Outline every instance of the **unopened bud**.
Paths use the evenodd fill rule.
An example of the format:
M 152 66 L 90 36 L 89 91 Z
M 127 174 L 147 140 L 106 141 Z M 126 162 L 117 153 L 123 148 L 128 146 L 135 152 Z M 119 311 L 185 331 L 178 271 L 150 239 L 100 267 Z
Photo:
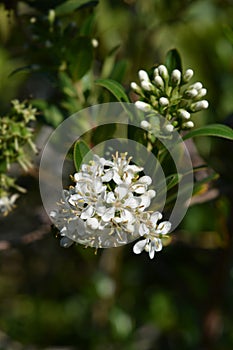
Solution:
M 198 96 L 196 97 L 200 98 L 204 97 L 207 93 L 207 89 L 205 88 L 201 88 L 198 92 Z
M 151 125 L 148 121 L 144 120 L 140 122 L 142 123 L 140 124 L 142 128 L 146 129 L 147 130 L 151 129 Z
M 196 102 L 191 105 L 192 110 L 195 112 L 197 112 L 201 110 L 206 109 L 208 108 L 209 104 L 207 100 L 202 100 L 197 102 Z
M 143 111 L 146 112 L 150 111 L 152 108 L 153 107 L 149 104 L 142 101 L 137 101 L 136 100 L 135 105 L 138 109 Z
M 162 89 L 164 88 L 164 82 L 162 78 L 160 78 L 162 77 L 158 75 L 158 77 L 157 75 L 154 79 L 155 84 L 157 88 Z
M 171 84 L 174 85 L 179 85 L 179 84 L 181 80 L 181 72 L 177 69 L 176 69 L 172 71 L 171 76 Z
M 158 68 L 159 75 L 164 79 L 166 80 L 168 77 L 168 71 L 166 66 L 164 65 L 159 65 Z
M 194 75 L 194 71 L 191 69 L 187 69 L 184 74 L 183 77 L 184 82 L 188 82 L 193 76 Z
M 182 118 L 185 119 L 189 119 L 190 118 L 190 114 L 187 110 L 183 109 L 179 109 L 178 111 L 178 115 Z
M 165 127 L 165 128 L 168 132 L 172 132 L 174 130 L 174 126 L 171 124 L 167 124 Z
M 138 74 L 140 81 L 145 81 L 150 82 L 150 80 L 148 74 L 145 70 L 140 70 L 138 73 Z
M 186 129 L 193 128 L 194 127 L 194 123 L 191 121 L 189 121 L 182 124 L 183 129 L 184 128 L 188 128 Z
M 131 82 L 130 86 L 131 86 L 132 89 L 136 91 L 136 92 L 140 90 L 140 89 L 139 85 L 135 82 Z
M 196 89 L 192 88 L 190 89 L 185 91 L 184 94 L 185 97 L 191 99 L 195 98 L 198 94 L 198 91 Z
M 141 83 L 142 88 L 147 91 L 152 91 L 153 89 L 153 84 L 152 86 L 151 82 L 145 80 L 144 79 Z
M 199 91 L 201 89 L 202 89 L 203 86 L 201 82 L 197 82 L 195 83 L 189 87 L 192 88 L 193 88 Z
M 161 97 L 159 100 L 160 105 L 163 107 L 170 105 L 169 104 L 169 100 L 165 97 Z

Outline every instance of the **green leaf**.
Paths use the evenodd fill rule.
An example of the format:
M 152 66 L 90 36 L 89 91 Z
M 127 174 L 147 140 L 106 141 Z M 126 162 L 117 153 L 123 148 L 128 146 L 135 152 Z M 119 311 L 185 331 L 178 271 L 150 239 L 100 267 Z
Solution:
M 57 16 L 61 16 L 69 14 L 78 9 L 85 6 L 95 6 L 98 4 L 98 0 L 94 1 L 86 0 L 69 0 L 60 5 L 55 8 L 55 12 Z
M 121 84 L 120 85 L 117 81 L 110 79 L 99 79 L 95 81 L 96 84 L 101 86 L 105 88 L 111 92 L 116 98 L 119 102 L 130 102 Z
M 213 124 L 211 125 L 206 125 L 197 129 L 193 130 L 189 132 L 185 135 L 183 136 L 183 140 L 184 140 L 198 136 L 214 136 L 223 138 L 233 140 L 233 130 L 229 127 L 225 125 L 219 124 Z
M 73 80 L 76 81 L 82 78 L 88 71 L 91 67 L 93 59 L 93 47 L 89 38 L 87 37 L 80 37 L 76 39 L 74 43 L 70 45 L 68 50 L 67 51 L 66 55 L 69 63 L 69 69 Z
M 181 71 L 182 73 L 182 63 L 180 55 L 176 49 L 173 49 L 169 51 L 168 52 L 165 59 L 165 64 L 170 74 L 174 69 L 177 69 Z
M 88 155 L 86 158 L 87 163 L 92 158 L 90 149 L 86 143 L 82 140 L 77 140 L 74 146 L 73 157 L 74 164 L 77 171 L 79 171 L 81 165 L 85 156 L 89 153 L 89 157 Z

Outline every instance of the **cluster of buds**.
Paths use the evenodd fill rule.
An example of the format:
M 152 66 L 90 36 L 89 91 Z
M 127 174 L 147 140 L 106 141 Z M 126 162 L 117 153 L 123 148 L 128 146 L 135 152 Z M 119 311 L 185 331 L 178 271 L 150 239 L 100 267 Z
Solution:
M 13 163 L 18 163 L 26 172 L 32 165 L 29 153 L 26 147 L 28 146 L 33 152 L 37 152 L 36 147 L 32 140 L 33 136 L 33 130 L 30 126 L 30 122 L 35 121 L 36 110 L 30 105 L 28 106 L 24 103 L 20 103 L 18 100 L 12 101 L 12 108 L 9 115 L 0 118 L 0 214 L 6 215 L 12 208 L 19 194 L 11 194 L 12 189 L 22 192 L 26 191 L 15 184 L 15 179 L 6 174 L 10 169 Z
M 178 131 L 192 128 L 194 124 L 191 118 L 192 113 L 208 108 L 208 100 L 203 99 L 207 92 L 200 82 L 189 84 L 190 81 L 194 74 L 193 69 L 188 69 L 182 74 L 180 70 L 175 69 L 169 74 L 167 67 L 164 65 L 160 65 L 154 69 L 151 79 L 145 70 L 140 70 L 138 74 L 139 75 L 140 85 L 134 82 L 131 83 L 131 88 L 140 96 L 140 100 L 135 102 L 137 108 L 145 112 L 149 112 L 154 111 L 164 117 L 169 123 L 167 126 L 168 131 L 172 131 L 175 127 Z

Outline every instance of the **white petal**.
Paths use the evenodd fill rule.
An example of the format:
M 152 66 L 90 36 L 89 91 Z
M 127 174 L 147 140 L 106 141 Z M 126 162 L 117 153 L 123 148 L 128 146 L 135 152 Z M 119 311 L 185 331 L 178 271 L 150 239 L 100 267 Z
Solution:
M 106 199 L 106 203 L 113 203 L 117 200 L 116 199 L 113 192 L 109 192 L 108 194 L 107 192 Z
M 140 224 L 139 229 L 139 234 L 142 236 L 149 234 L 149 230 L 145 223 L 141 223 L 143 224 Z
M 161 223 L 160 223 L 155 231 L 157 233 L 162 234 L 166 234 L 170 231 L 171 227 L 171 223 L 169 221 L 165 221 Z
M 150 176 L 143 176 L 136 182 L 147 185 L 149 186 L 152 182 L 152 180 Z
M 95 212 L 94 208 L 92 208 L 94 207 L 90 205 L 88 206 L 85 208 L 84 208 L 80 217 L 80 218 L 84 220 L 89 218 L 93 216 Z
M 140 206 L 139 210 L 142 211 L 150 205 L 151 201 L 150 197 L 145 194 L 146 195 L 141 195 L 140 198 L 141 199 Z
M 146 192 L 146 188 L 144 184 L 136 184 L 138 183 L 135 184 L 131 187 L 134 192 L 138 194 L 142 194 Z
M 107 170 L 105 174 L 101 177 L 102 182 L 108 182 L 112 180 L 114 173 L 112 169 L 108 170 Z
M 120 176 L 116 170 L 114 172 L 113 178 L 114 182 L 118 185 L 122 184 L 122 180 Z
M 108 208 L 102 216 L 102 220 L 105 222 L 108 222 L 114 217 L 115 213 L 115 208 L 113 207 L 109 208 Z
M 145 240 L 141 240 L 136 243 L 133 247 L 133 252 L 136 254 L 140 254 L 144 249 L 147 243 L 147 239 L 143 239 Z
M 161 239 L 157 238 L 153 238 L 152 242 L 151 240 L 151 244 L 153 247 L 154 251 L 158 252 L 162 250 L 162 248 L 163 248 Z
M 134 216 L 129 210 L 125 209 L 123 211 L 122 209 L 121 216 L 121 217 L 123 220 L 124 221 L 130 222 L 134 221 Z
M 150 259 L 153 259 L 155 254 L 155 251 L 153 246 L 150 242 L 149 247 L 149 255 Z
M 93 186 L 94 184 L 94 191 L 97 193 L 99 193 L 103 191 L 104 187 L 101 180 L 97 179 L 95 179 Z
M 152 214 L 150 218 L 151 223 L 152 222 L 154 228 L 156 227 L 157 223 L 157 221 L 162 219 L 162 214 L 158 211 L 157 211 L 153 213 Z
M 87 224 L 92 230 L 96 230 L 98 228 L 99 224 L 98 220 L 96 219 L 98 218 L 88 218 L 87 220 Z
M 126 196 L 129 190 L 128 186 L 124 184 L 121 184 L 115 188 L 115 193 L 117 193 L 119 200 L 120 200 Z
M 132 196 L 128 198 L 124 201 L 124 207 L 128 207 L 134 209 L 138 207 L 140 202 L 140 199 L 138 197 L 134 197 Z

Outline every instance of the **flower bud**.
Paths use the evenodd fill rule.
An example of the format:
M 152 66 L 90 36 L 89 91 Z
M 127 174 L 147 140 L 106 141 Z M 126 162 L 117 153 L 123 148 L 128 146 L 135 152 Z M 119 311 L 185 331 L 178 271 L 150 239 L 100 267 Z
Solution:
M 155 84 L 157 88 L 162 89 L 164 88 L 164 82 L 162 78 L 160 77 L 162 76 L 156 76 L 154 79 Z
M 136 100 L 135 105 L 138 109 L 143 111 L 146 112 L 150 111 L 152 108 L 153 107 L 149 104 L 142 101 L 137 101 Z
M 187 69 L 184 74 L 183 76 L 183 80 L 184 82 L 188 82 L 193 76 L 194 75 L 194 71 L 191 69 Z
M 190 114 L 187 110 L 183 109 L 179 109 L 178 111 L 178 115 L 182 118 L 185 119 L 189 119 L 190 118 Z
M 165 97 L 161 97 L 159 100 L 160 105 L 163 107 L 170 105 L 169 104 L 169 100 Z
M 184 128 L 189 128 L 187 129 L 192 128 L 194 127 L 194 123 L 191 121 L 189 121 L 182 124 L 183 129 Z
M 167 124 L 165 127 L 165 128 L 168 132 L 172 132 L 174 130 L 174 126 L 171 124 Z
M 149 81 L 143 80 L 141 83 L 142 88 L 147 91 L 152 91 L 153 90 L 153 86 Z
M 204 97 L 207 93 L 207 89 L 203 88 L 201 88 L 198 93 L 197 97 L 200 98 Z
M 177 69 L 176 69 L 172 71 L 171 76 L 171 84 L 177 86 L 175 85 L 179 85 L 181 80 L 181 72 Z
M 207 100 L 203 100 L 196 102 L 191 105 L 192 110 L 195 112 L 197 112 L 204 109 L 207 109 L 209 104 Z
M 193 99 L 194 98 L 198 95 L 198 91 L 196 89 L 192 88 L 190 89 L 189 89 L 184 92 L 184 96 L 189 99 Z
M 137 82 L 131 82 L 130 86 L 131 86 L 132 89 L 136 92 L 140 92 L 141 90 L 140 86 L 137 84 L 135 83 Z
M 140 122 L 142 123 L 140 124 L 142 128 L 146 129 L 147 130 L 151 129 L 151 125 L 148 121 L 144 120 Z
M 164 79 L 166 80 L 168 77 L 168 71 L 166 66 L 164 65 L 159 65 L 158 68 L 159 75 Z
M 139 70 L 138 75 L 141 82 L 144 81 L 150 82 L 150 80 L 148 74 L 145 70 Z
M 192 88 L 193 88 L 199 91 L 201 89 L 202 89 L 203 86 L 201 82 L 197 82 L 195 83 L 189 87 Z

